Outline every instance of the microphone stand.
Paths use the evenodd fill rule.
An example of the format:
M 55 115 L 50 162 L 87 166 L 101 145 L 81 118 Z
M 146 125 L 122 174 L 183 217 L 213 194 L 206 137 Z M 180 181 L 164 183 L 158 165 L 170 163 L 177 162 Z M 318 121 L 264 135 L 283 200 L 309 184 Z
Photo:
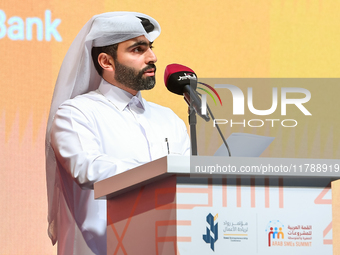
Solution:
M 197 135 L 196 130 L 197 118 L 195 109 L 191 106 L 189 104 L 188 111 L 189 114 L 188 118 L 190 127 L 190 131 L 191 149 L 191 155 L 193 156 L 197 156 Z
M 189 115 L 188 117 L 190 128 L 191 149 L 191 154 L 192 156 L 196 156 L 198 155 L 197 150 L 197 134 L 196 130 L 197 118 L 196 111 L 190 102 L 191 102 L 191 99 L 185 95 L 184 96 L 185 101 L 189 104 L 188 111 Z M 226 147 L 228 154 L 229 158 L 231 155 L 230 149 L 222 133 L 218 124 L 216 122 L 216 126 L 219 134 L 222 140 Z M 215 119 L 210 108 L 207 103 L 207 109 L 213 120 L 215 120 Z M 195 91 L 192 92 L 195 93 L 200 96 L 202 95 L 199 92 Z

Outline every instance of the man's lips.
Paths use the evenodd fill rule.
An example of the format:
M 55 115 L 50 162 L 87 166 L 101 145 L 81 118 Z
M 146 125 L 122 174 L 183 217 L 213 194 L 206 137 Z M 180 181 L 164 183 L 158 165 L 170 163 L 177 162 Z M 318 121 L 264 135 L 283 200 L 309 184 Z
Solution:
M 149 69 L 143 73 L 147 76 L 154 76 L 155 74 L 155 69 L 153 68 L 151 69 Z

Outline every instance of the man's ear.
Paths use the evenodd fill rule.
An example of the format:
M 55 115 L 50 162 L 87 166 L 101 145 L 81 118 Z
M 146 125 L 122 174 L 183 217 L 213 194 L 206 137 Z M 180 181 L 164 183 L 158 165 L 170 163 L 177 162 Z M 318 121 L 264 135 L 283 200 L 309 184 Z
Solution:
M 101 67 L 105 70 L 109 71 L 113 71 L 115 70 L 114 61 L 112 57 L 106 53 L 100 53 L 98 57 L 98 62 Z

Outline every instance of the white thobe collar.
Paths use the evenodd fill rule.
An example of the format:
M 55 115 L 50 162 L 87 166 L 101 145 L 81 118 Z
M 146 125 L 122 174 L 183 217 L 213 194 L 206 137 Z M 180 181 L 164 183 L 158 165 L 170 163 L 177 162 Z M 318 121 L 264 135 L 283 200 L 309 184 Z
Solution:
M 139 108 L 143 110 L 145 110 L 145 106 L 142 98 L 141 93 L 139 90 L 135 96 L 124 90 L 113 85 L 102 79 L 102 80 L 98 89 L 100 93 L 112 103 L 118 110 L 122 111 L 129 105 L 135 105 Z

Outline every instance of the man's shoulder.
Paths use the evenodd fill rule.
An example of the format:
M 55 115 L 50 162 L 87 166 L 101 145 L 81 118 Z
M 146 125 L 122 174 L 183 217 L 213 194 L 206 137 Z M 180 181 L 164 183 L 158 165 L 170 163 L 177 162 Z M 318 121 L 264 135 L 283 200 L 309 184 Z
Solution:
M 146 103 L 150 109 L 150 110 L 155 111 L 162 113 L 169 114 L 177 116 L 170 108 L 163 106 L 153 102 L 147 101 L 143 99 L 145 105 Z
M 98 103 L 98 102 L 102 101 L 101 96 L 102 98 L 102 95 L 96 91 L 92 91 L 85 94 L 79 95 L 71 99 L 69 99 L 65 101 L 61 104 L 61 107 L 65 107 L 69 106 L 74 107 L 78 107 L 87 106 Z
M 95 91 L 90 92 L 85 94 L 79 95 L 74 98 L 64 101 L 59 107 L 56 113 L 56 117 L 60 115 L 62 116 L 75 117 L 75 116 L 90 119 L 96 119 L 96 116 L 104 106 L 106 110 L 106 103 L 101 94 Z

